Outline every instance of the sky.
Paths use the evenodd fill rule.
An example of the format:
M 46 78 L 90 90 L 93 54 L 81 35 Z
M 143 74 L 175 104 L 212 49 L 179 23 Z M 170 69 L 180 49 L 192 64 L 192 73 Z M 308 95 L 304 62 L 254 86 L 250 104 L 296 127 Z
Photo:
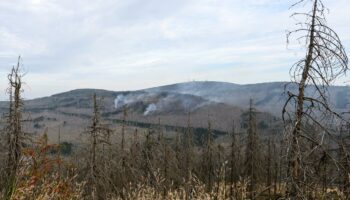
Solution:
M 7 85 L 7 75 L 11 68 L 17 61 L 17 57 L 21 54 L 25 85 L 23 97 L 28 99 L 50 95 L 78 88 L 95 88 L 119 91 L 124 90 L 134 90 L 186 81 L 223 81 L 241 84 L 290 80 L 289 73 L 290 66 L 305 54 L 294 44 L 286 46 L 286 31 L 295 29 L 296 20 L 289 17 L 293 12 L 310 8 L 310 4 L 290 9 L 295 0 L 73 0 L 0 0 L 0 99 L 4 99 Z M 327 15 L 328 24 L 338 33 L 345 47 L 350 49 L 350 0 L 324 0 L 325 5 L 330 9 Z M 336 84 L 347 84 L 348 77 L 344 77 Z

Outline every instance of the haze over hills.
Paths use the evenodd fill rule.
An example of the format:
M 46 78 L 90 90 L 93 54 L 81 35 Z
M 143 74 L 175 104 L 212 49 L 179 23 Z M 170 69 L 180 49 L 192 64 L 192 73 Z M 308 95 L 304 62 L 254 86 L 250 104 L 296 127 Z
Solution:
M 242 85 L 224 82 L 196 81 L 163 86 L 135 91 L 122 91 L 124 92 L 90 89 L 78 89 L 46 97 L 25 101 L 25 111 L 30 119 L 37 122 L 29 130 L 35 132 L 40 132 L 45 127 L 56 130 L 58 126 L 64 122 L 66 129 L 61 129 L 69 135 L 72 132 L 83 132 L 90 119 L 92 112 L 92 96 L 95 92 L 97 96 L 102 98 L 101 103 L 103 117 L 111 123 L 112 120 L 121 119 L 123 114 L 123 109 L 126 105 L 128 114 L 127 118 L 130 121 L 155 124 L 159 123 L 159 118 L 162 124 L 185 127 L 187 125 L 188 113 L 191 112 L 191 125 L 197 127 L 207 127 L 208 120 L 212 120 L 213 128 L 224 131 L 228 130 L 232 124 L 232 120 L 241 120 L 241 116 L 248 108 L 251 97 L 257 110 L 261 111 L 260 118 L 269 123 L 274 119 L 280 118 L 282 107 L 286 99 L 286 95 L 284 92 L 285 82 L 262 83 L 254 84 Z M 333 107 L 339 111 L 346 111 L 350 110 L 348 104 L 350 89 L 346 86 L 333 86 L 328 89 Z M 7 102 L 1 102 L 0 105 L 1 112 L 5 113 L 7 110 Z M 307 92 L 312 94 L 312 87 Z
M 286 82 L 280 82 L 262 83 L 241 85 L 232 83 L 222 82 L 211 82 L 207 81 L 205 82 L 192 82 L 182 83 L 147 89 L 144 91 L 153 92 L 172 92 L 182 94 L 189 94 L 196 95 L 211 101 L 218 102 L 241 107 L 247 107 L 249 104 L 249 98 L 253 99 L 256 108 L 263 111 L 272 113 L 278 116 L 280 116 L 283 104 L 286 100 L 287 96 L 285 93 L 285 87 L 289 87 L 290 91 L 296 91 L 296 88 L 290 85 Z M 349 96 L 350 88 L 347 86 L 330 86 L 329 91 L 330 103 L 335 109 L 343 111 L 348 109 Z M 312 95 L 314 90 L 313 86 L 306 89 L 309 96 Z

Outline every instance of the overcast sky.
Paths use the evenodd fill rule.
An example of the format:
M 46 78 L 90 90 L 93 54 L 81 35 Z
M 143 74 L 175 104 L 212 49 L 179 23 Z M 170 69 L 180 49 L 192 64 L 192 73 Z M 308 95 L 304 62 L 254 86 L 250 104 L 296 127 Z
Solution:
M 288 7 L 296 0 L 0 0 L 0 98 L 4 98 L 7 74 L 19 55 L 23 57 L 23 64 L 26 75 L 23 80 L 26 82 L 24 98 L 31 98 L 45 96 L 77 88 L 96 88 L 112 90 L 130 90 L 194 80 L 210 80 L 240 83 L 251 83 L 289 80 L 289 67 L 304 54 L 292 48 L 286 49 L 286 31 L 294 28 L 295 21 L 288 16 L 293 12 Z M 337 31 L 346 48 L 350 49 L 350 0 L 323 0 L 330 10 L 327 16 L 328 24 Z M 337 84 L 344 84 L 343 80 Z

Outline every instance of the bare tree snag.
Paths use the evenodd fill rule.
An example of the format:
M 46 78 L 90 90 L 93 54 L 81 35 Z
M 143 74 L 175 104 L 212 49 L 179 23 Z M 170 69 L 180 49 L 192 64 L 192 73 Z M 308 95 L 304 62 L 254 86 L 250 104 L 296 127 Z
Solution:
M 9 199 L 11 197 L 14 187 L 17 171 L 18 170 L 22 153 L 22 148 L 24 141 L 24 134 L 22 130 L 22 110 L 23 104 L 21 96 L 22 90 L 22 78 L 23 76 L 20 71 L 21 61 L 21 57 L 18 58 L 17 66 L 13 67 L 10 74 L 8 75 L 9 87 L 7 91 L 9 95 L 9 113 L 7 117 L 7 125 L 6 129 L 8 142 L 8 154 L 6 167 L 7 178 L 6 176 L 7 181 L 5 191 L 5 199 Z
M 297 35 L 298 41 L 303 40 L 307 48 L 306 54 L 305 58 L 297 62 L 291 69 L 291 74 L 293 81 L 298 87 L 296 95 L 291 91 L 286 91 L 289 97 L 283 109 L 283 118 L 285 122 L 293 122 L 291 134 L 291 139 L 289 153 L 289 177 L 288 181 L 289 189 L 288 194 L 290 198 L 295 199 L 306 198 L 303 191 L 302 166 L 302 154 L 303 150 L 300 144 L 302 138 L 307 134 L 303 129 L 304 122 L 308 120 L 320 126 L 325 132 L 327 128 L 323 126 L 321 122 L 317 120 L 317 116 L 322 115 L 334 115 L 340 117 L 330 109 L 328 102 L 327 88 L 335 79 L 344 74 L 348 69 L 348 58 L 337 34 L 330 28 L 326 24 L 324 13 L 325 8 L 322 0 L 313 0 L 311 12 L 307 13 L 295 13 L 291 16 L 303 16 L 306 18 L 305 22 L 299 23 L 300 28 L 287 34 L 288 39 L 293 35 Z M 312 85 L 317 95 L 307 96 L 306 89 L 310 85 Z M 309 0 L 299 0 L 294 6 Z M 288 109 L 294 108 L 293 115 Z M 284 119 L 287 114 L 290 119 L 288 120 Z M 312 139 L 312 141 L 321 146 L 317 141 Z

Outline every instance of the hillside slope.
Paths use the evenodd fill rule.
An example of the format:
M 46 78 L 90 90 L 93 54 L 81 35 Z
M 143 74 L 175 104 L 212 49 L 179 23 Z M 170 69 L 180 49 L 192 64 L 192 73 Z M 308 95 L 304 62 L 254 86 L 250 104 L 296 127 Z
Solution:
M 56 133 L 60 130 L 63 136 L 71 139 L 72 135 L 79 141 L 79 134 L 84 132 L 90 120 L 92 112 L 92 96 L 95 92 L 101 99 L 101 113 L 106 122 L 115 126 L 112 120 L 119 120 L 123 118 L 123 108 L 127 109 L 127 120 L 129 121 L 152 124 L 156 124 L 160 123 L 166 125 L 186 127 L 188 124 L 189 112 L 191 126 L 205 128 L 208 126 L 208 121 L 210 121 L 214 129 L 225 131 L 230 130 L 232 125 L 232 120 L 242 122 L 242 114 L 247 110 L 250 98 L 254 99 L 254 105 L 260 113 L 258 117 L 258 123 L 264 125 L 272 123 L 280 118 L 282 107 L 286 98 L 284 91 L 285 83 L 279 82 L 243 85 L 221 82 L 188 82 L 135 91 L 129 91 L 121 92 L 92 89 L 82 89 L 74 90 L 42 98 L 25 101 L 24 111 L 25 113 L 24 118 L 28 122 L 25 128 L 29 132 L 42 133 L 46 127 L 51 134 Z M 334 86 L 329 88 L 332 106 L 341 112 L 349 110 L 349 88 L 345 86 Z M 0 110 L 3 114 L 7 112 L 8 102 L 0 102 Z M 314 90 L 310 87 L 307 91 L 311 95 Z

